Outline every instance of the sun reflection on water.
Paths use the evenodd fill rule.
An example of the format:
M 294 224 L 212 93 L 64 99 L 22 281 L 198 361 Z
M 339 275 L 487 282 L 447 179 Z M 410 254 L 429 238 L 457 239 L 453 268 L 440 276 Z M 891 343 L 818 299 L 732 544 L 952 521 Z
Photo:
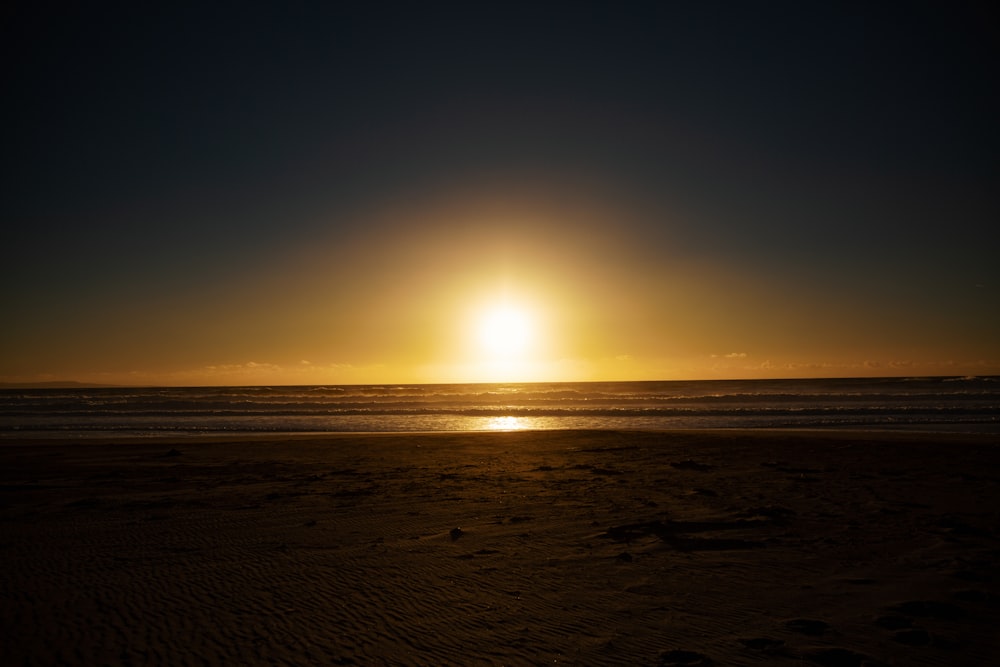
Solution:
M 500 417 L 492 417 L 488 419 L 485 426 L 485 430 L 496 431 L 510 431 L 523 430 L 528 428 L 527 420 L 514 416 L 502 416 Z

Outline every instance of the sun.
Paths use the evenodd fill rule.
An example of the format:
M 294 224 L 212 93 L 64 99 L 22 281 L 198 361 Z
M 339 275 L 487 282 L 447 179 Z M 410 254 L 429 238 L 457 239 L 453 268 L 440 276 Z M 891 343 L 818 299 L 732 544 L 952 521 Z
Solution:
M 487 307 L 481 313 L 478 322 L 478 341 L 484 353 L 492 358 L 503 359 L 512 359 L 519 358 L 529 350 L 533 341 L 535 330 L 533 319 L 528 311 L 515 305 L 505 303 Z
M 448 369 L 449 376 L 463 382 L 532 382 L 543 381 L 550 377 L 552 366 L 553 329 L 552 306 L 543 307 L 541 298 L 535 294 L 516 293 L 512 290 L 504 290 L 500 293 L 480 293 L 477 298 L 470 298 L 461 316 L 460 343 L 455 349 L 458 353 Z

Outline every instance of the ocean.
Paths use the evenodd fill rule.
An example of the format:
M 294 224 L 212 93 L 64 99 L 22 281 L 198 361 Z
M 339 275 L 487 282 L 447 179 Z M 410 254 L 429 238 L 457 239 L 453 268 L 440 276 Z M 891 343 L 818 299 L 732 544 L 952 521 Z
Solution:
M 878 429 L 907 429 L 948 432 L 1000 432 L 1000 376 L 700 381 L 309 386 L 258 387 L 11 389 L 0 390 L 0 438 L 60 436 L 128 435 L 341 432 L 472 431 L 539 429 L 623 429 L 642 430 L 723 428 Z

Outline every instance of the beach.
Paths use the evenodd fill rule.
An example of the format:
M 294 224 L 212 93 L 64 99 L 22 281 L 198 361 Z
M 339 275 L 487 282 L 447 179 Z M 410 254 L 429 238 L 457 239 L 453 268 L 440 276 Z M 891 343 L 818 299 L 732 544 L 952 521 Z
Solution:
M 0 443 L 0 616 L 6 665 L 542 665 L 983 665 L 1000 663 L 1000 444 L 996 435 L 804 430 L 594 431 L 324 434 L 5 440 Z

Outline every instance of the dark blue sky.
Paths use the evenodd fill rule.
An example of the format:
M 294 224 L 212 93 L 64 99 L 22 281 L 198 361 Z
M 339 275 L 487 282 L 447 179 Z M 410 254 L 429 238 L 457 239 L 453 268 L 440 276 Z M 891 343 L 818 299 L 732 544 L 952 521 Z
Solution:
M 574 192 L 591 194 L 628 214 L 608 217 L 605 232 L 628 241 L 637 280 L 664 263 L 701 261 L 807 291 L 831 303 L 865 302 L 865 313 L 890 313 L 877 330 L 946 319 L 969 334 L 941 340 L 940 361 L 995 364 L 1000 360 L 996 255 L 998 244 L 997 25 L 982 5 L 965 3 L 581 3 L 430 5 L 242 2 L 151 8 L 129 3 L 14 8 L 5 19 L 4 302 L 14 324 L 3 337 L 3 376 L 12 378 L 133 368 L 164 354 L 161 345 L 116 362 L 111 353 L 64 341 L 50 331 L 78 326 L 99 337 L 102 329 L 87 320 L 115 313 L 156 319 L 155 311 L 193 304 L 202 285 L 232 284 L 313 243 L 348 244 L 371 233 L 371 211 L 451 198 L 572 198 Z M 203 363 L 223 352 L 207 344 L 189 360 L 171 351 L 171 365 Z M 400 219 L 376 231 L 386 245 L 418 223 Z M 347 337 L 329 362 L 375 362 L 370 349 L 353 361 Z M 883 355 L 892 344 L 888 333 L 869 347 Z M 931 360 L 932 341 L 913 343 Z M 263 343 L 245 354 L 268 356 Z M 560 233 L 572 233 L 573 221 L 563 220 Z

